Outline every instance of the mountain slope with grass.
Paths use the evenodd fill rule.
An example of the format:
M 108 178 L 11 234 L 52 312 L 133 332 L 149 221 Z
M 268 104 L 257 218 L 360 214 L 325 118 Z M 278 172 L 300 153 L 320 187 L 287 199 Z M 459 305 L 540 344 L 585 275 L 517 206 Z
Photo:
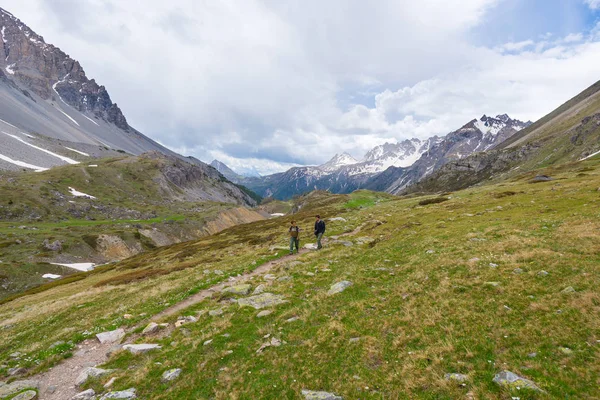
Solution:
M 600 81 L 593 85 L 532 125 L 516 134 L 491 151 L 475 154 L 460 160 L 447 163 L 436 172 L 410 187 L 397 191 L 398 193 L 437 192 L 460 189 L 491 180 L 498 182 L 522 173 L 544 167 L 584 159 L 598 153 L 600 149 Z
M 287 217 L 237 226 L 199 240 L 161 248 L 79 275 L 76 282 L 60 281 L 0 306 L 0 371 L 7 381 L 31 380 L 28 385 L 37 386 L 42 399 L 53 399 L 46 386 L 50 373 L 38 375 L 67 358 L 66 365 L 83 365 L 98 346 L 102 351 L 96 363 L 109 372 L 80 384 L 78 390 L 93 389 L 97 394 L 135 389 L 140 399 L 180 399 L 311 398 L 313 391 L 330 393 L 330 398 L 359 399 L 503 399 L 600 398 L 597 382 L 600 301 L 598 195 L 600 184 L 600 158 L 594 156 L 584 161 L 553 166 L 517 175 L 506 181 L 438 196 L 397 197 L 364 191 L 342 196 L 317 191 L 300 199 L 301 208 L 294 216 L 303 230 L 301 245 L 310 242 L 314 213 L 320 213 L 328 223 L 326 248 L 287 257 Z M 95 333 L 124 328 L 123 344 L 153 344 L 161 346 L 142 354 L 131 354 L 136 347 L 98 344 Z M 535 175 L 551 175 L 555 180 L 531 183 Z M 56 392 L 75 386 L 72 381 L 64 381 Z M 23 368 L 17 375 L 9 376 L 13 368 Z M 165 376 L 165 372 L 180 369 L 179 374 Z M 163 323 L 145 330 L 150 322 Z M 502 379 L 519 376 L 513 383 Z
M 236 224 L 260 220 L 270 216 L 267 212 L 249 209 L 257 204 L 256 195 L 227 181 L 213 169 L 186 163 L 178 158 L 165 156 L 159 153 L 147 153 L 138 157 L 128 156 L 55 168 L 39 173 L 0 173 L 0 298 L 12 295 L 60 277 L 75 274 L 77 270 L 69 266 L 75 264 L 101 264 L 120 260 L 153 248 L 194 239 L 217 232 Z

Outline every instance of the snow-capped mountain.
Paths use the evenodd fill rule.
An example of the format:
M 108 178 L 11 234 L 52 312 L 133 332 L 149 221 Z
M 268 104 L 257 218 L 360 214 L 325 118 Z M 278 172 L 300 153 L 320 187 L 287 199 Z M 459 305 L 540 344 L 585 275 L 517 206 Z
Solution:
M 449 161 L 465 157 L 475 152 L 487 151 L 532 123 L 511 119 L 507 114 L 494 117 L 483 116 L 479 119 L 474 119 L 459 129 L 443 137 L 436 136 L 423 140 L 414 138 L 397 143 L 386 143 L 376 147 L 367 152 L 362 160 L 358 161 L 347 153 L 337 154 L 328 162 L 319 166 L 297 167 L 281 173 L 259 178 L 245 179 L 243 184 L 265 197 L 271 196 L 281 199 L 286 199 L 298 194 L 317 189 L 328 190 L 337 193 L 346 193 L 362 188 L 394 192 L 416 182 L 434 171 Z
M 531 121 L 525 122 L 513 119 L 504 113 L 493 118 L 485 115 L 480 118 L 472 120 L 459 129 L 450 133 L 436 142 L 426 151 L 421 156 L 415 163 L 408 167 L 392 167 L 372 179 L 366 187 L 373 190 L 387 191 L 391 193 L 398 193 L 408 186 L 419 181 L 444 165 L 449 162 L 461 159 L 475 153 L 490 150 L 519 131 L 531 125 Z
M 336 154 L 333 158 L 326 163 L 317 167 L 320 170 L 327 173 L 331 173 L 335 171 L 344 166 L 351 165 L 358 163 L 358 161 L 350 155 L 345 152 L 341 154 Z

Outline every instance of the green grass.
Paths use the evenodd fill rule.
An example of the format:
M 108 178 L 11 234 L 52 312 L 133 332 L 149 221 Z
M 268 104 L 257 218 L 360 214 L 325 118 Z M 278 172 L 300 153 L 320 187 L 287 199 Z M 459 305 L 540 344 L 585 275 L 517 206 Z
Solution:
M 328 237 L 362 228 L 357 234 L 340 239 L 353 242 L 351 247 L 330 241 L 323 250 L 299 256 L 300 264 L 283 263 L 270 273 L 287 279 L 272 281 L 267 291 L 285 296 L 288 302 L 273 308 L 272 315 L 258 319 L 257 310 L 240 307 L 219 294 L 182 312 L 182 316 L 222 307 L 225 315 L 213 318 L 203 313 L 198 323 L 186 325 L 164 338 L 140 338 L 136 340 L 161 344 L 164 349 L 141 356 L 118 352 L 105 366 L 116 369 L 115 389 L 137 388 L 141 398 L 298 399 L 302 389 L 325 390 L 350 399 L 454 399 L 467 397 L 494 399 L 599 398 L 597 382 L 600 298 L 597 289 L 600 279 L 599 159 L 552 169 L 555 181 L 529 184 L 527 178 L 453 193 L 446 202 L 418 205 L 428 197 L 396 198 L 364 191 L 338 197 L 320 192 L 298 200 L 304 205 L 294 217 L 301 226 L 312 226 L 314 213 L 347 219 L 328 222 Z M 142 326 L 155 314 L 201 290 L 285 254 L 270 247 L 287 245 L 287 220 L 275 219 L 239 226 L 200 240 L 157 249 L 90 274 L 82 280 L 11 301 L 0 307 L 0 363 L 15 364 L 7 355 L 16 350 L 26 353 L 31 371 L 44 370 L 69 352 L 46 354 L 52 343 L 61 340 L 74 343 L 106 328 Z M 536 382 L 546 393 L 506 390 L 491 382 L 495 374 L 506 368 Z M 171 271 L 126 284 L 94 286 L 135 271 Z M 354 285 L 334 297 L 325 294 L 333 282 L 349 279 Z M 181 378 L 169 384 L 160 383 L 160 375 L 169 368 L 183 368 Z M 443 380 L 445 372 L 465 373 L 470 377 L 465 387 Z M 285 344 L 256 353 L 267 335 L 281 339 Z M 89 384 L 98 389 L 110 377 Z M 576 289 L 574 294 L 561 293 L 568 285 Z M 259 277 L 251 281 L 253 287 L 266 282 Z M 560 346 L 574 350 L 571 355 L 562 354 Z M 135 316 L 130 321 L 123 318 L 126 312 Z M 176 315 L 164 319 L 172 324 Z

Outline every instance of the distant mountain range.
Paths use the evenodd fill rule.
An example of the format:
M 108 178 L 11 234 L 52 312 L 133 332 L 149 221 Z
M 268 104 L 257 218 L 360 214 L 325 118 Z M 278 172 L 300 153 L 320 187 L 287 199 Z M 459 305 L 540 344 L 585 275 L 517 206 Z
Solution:
M 261 177 L 244 177 L 234 172 L 223 163 L 217 160 L 210 164 L 231 180 L 247 187 L 264 197 L 273 197 L 279 199 L 284 199 L 313 190 L 326 190 L 336 193 L 348 193 L 360 188 L 364 188 L 395 193 L 418 181 L 452 160 L 458 160 L 477 152 L 490 150 L 532 123 L 511 119 L 507 114 L 494 117 L 483 116 L 479 119 L 473 119 L 459 129 L 443 137 L 436 136 L 423 140 L 415 138 L 396 143 L 387 143 L 377 146 L 365 154 L 362 160 L 357 160 L 347 153 L 337 154 L 326 163 L 318 166 L 294 167 L 285 172 Z

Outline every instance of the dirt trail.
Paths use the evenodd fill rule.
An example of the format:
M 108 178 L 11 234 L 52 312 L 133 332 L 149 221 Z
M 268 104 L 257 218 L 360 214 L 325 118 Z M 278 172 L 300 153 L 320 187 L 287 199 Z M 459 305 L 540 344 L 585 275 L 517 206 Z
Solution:
M 107 352 L 115 344 L 100 344 L 95 338 L 86 340 L 78 345 L 73 357 L 67 359 L 42 374 L 29 378 L 40 381 L 39 400 L 69 400 L 80 391 L 75 385 L 75 381 L 84 368 L 103 364 L 108 360 Z M 276 267 L 294 260 L 299 256 L 313 250 L 302 248 L 299 253 L 282 257 L 259 266 L 251 272 L 244 274 L 201 291 L 153 316 L 151 320 L 155 321 L 165 317 L 173 315 L 212 296 L 227 287 L 243 283 L 252 277 L 268 273 Z M 350 232 L 331 237 L 334 241 L 341 237 L 351 236 L 359 232 L 363 225 Z M 328 239 L 324 237 L 323 242 L 328 243 Z M 48 389 L 52 387 L 56 387 L 53 391 Z M 129 329 L 130 331 L 136 327 Z
M 39 399 L 44 400 L 68 400 L 81 391 L 75 386 L 75 382 L 80 373 L 87 367 L 92 367 L 103 363 L 107 361 L 107 352 L 115 344 L 101 344 L 95 339 L 89 339 L 79 344 L 72 357 L 66 359 L 51 369 L 37 376 L 29 378 L 40 382 L 39 391 Z
M 108 360 L 107 352 L 115 344 L 101 344 L 95 339 L 89 339 L 77 345 L 77 350 L 72 357 L 65 360 L 51 369 L 39 375 L 29 378 L 40 381 L 39 400 L 68 400 L 81 391 L 75 385 L 75 381 L 84 368 L 103 364 Z M 155 320 L 175 314 L 210 297 L 215 293 L 220 292 L 223 288 L 243 283 L 252 277 L 267 273 L 275 267 L 294 260 L 300 255 L 305 254 L 311 250 L 301 249 L 299 253 L 276 259 L 259 266 L 251 272 L 244 274 L 201 291 L 153 316 L 150 320 Z M 52 394 L 48 389 L 52 387 L 56 388 Z
M 244 283 L 252 277 L 263 274 L 265 274 L 275 267 L 296 259 L 300 255 L 311 251 L 306 249 L 301 249 L 299 253 L 283 257 L 266 263 L 261 265 L 249 273 L 235 277 L 228 281 L 213 286 L 207 289 L 201 291 L 174 305 L 153 316 L 151 319 L 155 321 L 161 318 L 175 314 L 210 297 L 215 293 L 219 292 L 227 287 Z

